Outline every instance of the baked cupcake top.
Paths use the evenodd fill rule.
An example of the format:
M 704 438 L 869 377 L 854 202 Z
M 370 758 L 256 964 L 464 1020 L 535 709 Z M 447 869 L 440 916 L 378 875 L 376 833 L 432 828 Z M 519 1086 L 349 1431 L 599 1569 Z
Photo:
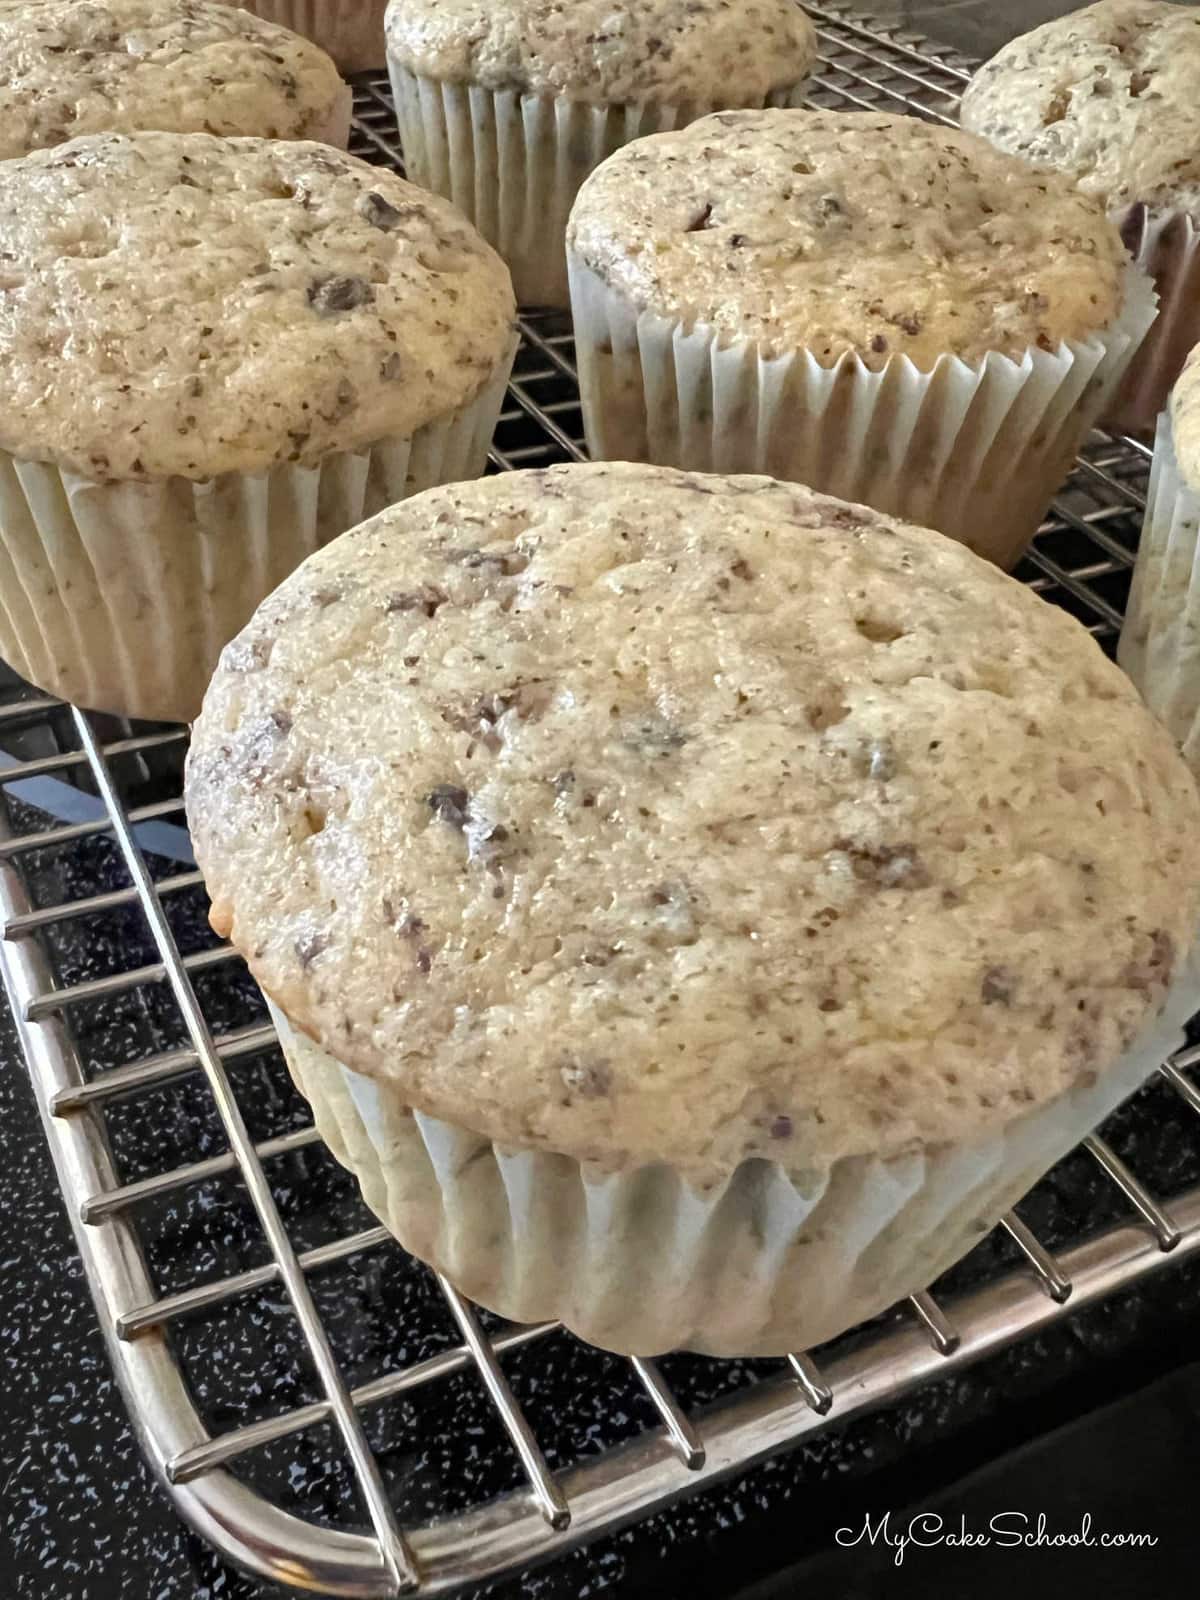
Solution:
M 980 69 L 962 97 L 961 123 L 1005 150 L 1070 173 L 1086 191 L 1105 200 L 1114 212 L 1138 201 L 1151 207 L 1200 211 L 1200 11 L 1159 0 L 1102 0 L 1097 4 L 1048 23 L 1009 43 Z
M 347 91 L 331 58 L 307 40 L 234 7 L 203 0 L 0 0 L 0 159 L 11 158 L 93 132 L 155 130 L 289 138 L 332 137 Z
M 717 113 L 678 131 L 638 140 L 611 155 L 583 184 L 569 220 L 568 245 L 582 261 L 639 307 L 757 341 L 775 351 L 805 347 L 826 365 L 851 351 L 873 368 L 902 353 L 924 368 L 948 352 L 973 361 L 994 350 L 1018 359 L 1032 345 L 1055 350 L 1061 340 L 1084 339 L 1114 321 L 1121 307 L 1126 258 L 1119 236 L 1097 202 L 1080 194 L 1067 178 L 1039 171 L 969 135 L 911 118 L 873 114 L 770 110 Z
M 815 29 L 795 0 L 643 0 L 620 6 L 608 0 L 391 0 L 385 21 L 389 54 L 415 73 L 441 80 L 479 84 L 488 89 L 563 94 L 585 101 L 620 102 L 643 99 L 661 103 L 744 104 L 804 81 L 816 57 Z
M 23 458 L 48 461 L 95 478 L 206 477 L 225 471 L 254 471 L 284 461 L 313 463 L 330 453 L 405 434 L 474 398 L 505 357 L 513 338 L 514 303 L 507 268 L 451 204 L 379 168 L 316 144 L 150 133 L 94 136 L 0 165 L 0 446 Z
M 356 1071 L 395 1080 L 414 1106 L 502 1142 L 614 1165 L 665 1160 L 702 1177 L 728 1170 L 749 1153 L 808 1170 L 856 1152 L 896 1153 L 998 1126 L 1107 1069 L 1157 1005 L 1191 938 L 1200 904 L 1200 799 L 1169 738 L 1080 626 L 950 540 L 793 485 L 605 463 L 499 476 L 415 496 L 333 542 L 287 580 L 225 652 L 195 731 L 187 783 L 188 815 L 213 902 L 212 917 L 292 1021 Z

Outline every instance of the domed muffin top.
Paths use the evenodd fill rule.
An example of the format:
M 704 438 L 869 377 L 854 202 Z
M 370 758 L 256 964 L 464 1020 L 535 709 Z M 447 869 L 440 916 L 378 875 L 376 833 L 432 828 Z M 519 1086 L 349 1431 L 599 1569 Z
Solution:
M 186 804 L 218 931 L 230 934 L 264 988 L 296 1025 L 355 1071 L 394 1080 L 412 1106 L 512 1146 L 548 1149 L 612 1168 L 662 1160 L 699 1177 L 727 1172 L 748 1154 L 808 1172 L 852 1153 L 894 1154 L 992 1130 L 1109 1068 L 1156 1008 L 1193 938 L 1200 898 L 1200 798 L 1171 741 L 1081 626 L 952 541 L 793 485 L 628 465 L 588 465 L 506 475 L 431 491 L 392 508 L 309 558 L 226 649 L 193 736 Z
M 450 203 L 360 160 L 320 145 L 187 134 L 96 135 L 0 165 L 0 445 L 22 458 L 49 461 L 96 479 L 178 476 L 194 479 L 320 458 L 405 434 L 473 399 L 511 349 L 515 308 L 507 268 Z
M 980 69 L 962 97 L 961 123 L 1001 148 L 1037 163 L 1062 169 L 1116 212 L 1133 203 L 1200 214 L 1200 12 L 1196 8 L 1157 0 L 1104 0 L 1048 23 L 1009 43 Z
M 349 115 L 349 92 L 330 57 L 305 38 L 216 0 L 0 0 L 0 160 L 94 132 L 153 130 L 286 138 L 343 139 Z
M 1061 175 L 1039 171 L 968 134 L 912 118 L 876 114 L 768 110 L 717 113 L 678 131 L 638 140 L 611 155 L 582 185 L 568 227 L 568 249 L 639 308 L 715 326 L 723 336 L 753 338 L 773 352 L 805 347 L 825 365 L 852 351 L 873 368 L 902 353 L 925 369 L 947 352 L 974 361 L 992 350 L 1019 359 L 1031 345 L 1054 350 L 1062 340 L 1082 340 L 1111 324 L 1121 309 L 1128 257 L 1102 206 Z

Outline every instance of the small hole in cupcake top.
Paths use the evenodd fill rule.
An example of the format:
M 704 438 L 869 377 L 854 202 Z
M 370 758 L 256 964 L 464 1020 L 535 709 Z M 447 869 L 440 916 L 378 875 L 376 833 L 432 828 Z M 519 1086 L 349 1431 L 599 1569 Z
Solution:
M 883 619 L 869 616 L 855 619 L 855 628 L 862 637 L 873 643 L 889 644 L 905 636 L 905 629 Z
M 706 230 L 709 226 L 713 211 L 713 204 L 709 201 L 689 222 L 685 231 L 689 233 Z
M 968 687 L 973 691 L 983 691 L 1001 699 L 1013 699 L 1013 692 L 1010 676 L 1003 663 L 983 661 L 975 664 Z
M 466 826 L 470 803 L 467 791 L 459 786 L 451 784 L 440 784 L 426 796 L 426 802 L 435 818 L 461 830 Z
M 821 731 L 842 721 L 849 715 L 850 708 L 844 704 L 836 701 L 823 701 L 810 704 L 805 710 L 810 726 L 817 731 Z
M 840 842 L 840 847 L 848 857 L 855 879 L 877 889 L 920 889 L 930 886 L 931 876 L 918 852 L 911 844 L 877 845 L 846 840 Z

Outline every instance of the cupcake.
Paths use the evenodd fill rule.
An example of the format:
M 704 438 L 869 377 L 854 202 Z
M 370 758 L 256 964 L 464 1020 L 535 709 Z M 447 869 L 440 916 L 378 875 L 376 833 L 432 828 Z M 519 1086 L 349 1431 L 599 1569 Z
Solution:
M 300 33 L 325 49 L 343 71 L 355 72 L 382 67 L 385 59 L 384 22 L 387 0 L 243 0 L 244 8 L 262 18 Z
M 190 720 L 221 649 L 269 592 L 316 547 L 408 493 L 481 472 L 514 351 L 514 303 L 505 266 L 449 204 L 384 171 L 317 144 L 149 133 L 93 136 L 0 165 L 0 375 L 0 656 L 39 687 L 90 707 L 151 719 Z
M 91 133 L 148 130 L 315 140 L 344 147 L 349 133 L 351 94 L 330 58 L 306 40 L 248 15 L 243 10 L 205 0 L 0 0 L 0 159 L 9 159 Z
M 1200 773 L 1200 572 L 1197 568 L 1197 549 L 1200 537 L 1200 349 L 1188 359 L 1171 395 L 1169 409 L 1159 418 L 1145 516 L 1126 616 L 1117 656 L 1150 707 L 1171 732 L 1193 772 Z
M 585 427 L 592 455 L 717 471 L 756 471 L 803 483 L 943 531 L 1007 568 L 1024 552 L 1072 458 L 1154 314 L 1150 286 L 1129 266 L 1118 235 L 1099 206 L 1058 175 L 1038 173 L 971 136 L 903 116 L 770 110 L 717 115 L 618 151 L 582 186 L 568 228 L 568 259 Z
M 962 100 L 961 123 L 1005 150 L 1065 172 L 1109 208 L 1139 266 L 1154 278 L 1160 301 L 1159 318 L 1110 406 L 1107 422 L 1134 431 L 1151 430 L 1188 352 L 1200 339 L 1200 96 L 1200 14 L 1192 7 L 1151 0 L 1102 0 L 1097 4 L 1050 22 L 1008 44 L 975 75 Z
M 681 126 L 717 108 L 798 104 L 816 54 L 815 31 L 795 0 L 643 0 L 622 7 L 602 0 L 391 0 L 387 14 L 387 55 L 408 174 L 413 180 L 454 200 L 509 263 L 520 303 L 566 306 L 568 292 L 562 241 L 570 207 L 581 182 L 615 149 L 640 136 Z
M 1200 993 L 1192 945 L 1200 899 L 1200 798 L 1169 738 L 1079 625 L 952 541 L 791 484 L 604 463 L 500 476 L 432 491 L 365 523 L 303 564 L 226 651 L 194 733 L 186 805 L 218 932 L 231 937 L 276 1009 L 287 1060 L 330 1145 L 401 1242 L 480 1302 L 512 1320 L 560 1319 L 590 1342 L 644 1356 L 681 1346 L 720 1355 L 777 1354 L 823 1341 L 931 1281 L 1156 1065 Z

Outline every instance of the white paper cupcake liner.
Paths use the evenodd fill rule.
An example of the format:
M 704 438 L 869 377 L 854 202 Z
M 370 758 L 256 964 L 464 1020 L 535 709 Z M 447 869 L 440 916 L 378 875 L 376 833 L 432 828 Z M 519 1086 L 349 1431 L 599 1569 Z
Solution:
M 1153 432 L 1159 413 L 1165 409 L 1169 393 L 1191 349 L 1200 341 L 1200 229 L 1187 213 L 1149 211 L 1139 204 L 1115 219 L 1138 266 L 1153 279 L 1159 299 L 1159 315 L 1133 360 L 1103 417 L 1105 425 L 1117 431 L 1144 434 Z
M 382 67 L 385 59 L 384 24 L 387 0 L 240 0 L 242 8 L 262 18 L 306 37 L 326 51 L 344 73 Z
M 178 477 L 146 483 L 98 483 L 50 464 L 26 461 L 0 451 L 0 656 L 36 686 L 84 706 L 149 720 L 188 721 L 195 716 L 222 647 L 244 626 L 259 603 L 314 550 L 388 505 L 427 488 L 481 475 L 507 380 L 511 357 L 469 405 L 404 437 L 386 440 L 360 451 L 333 454 L 311 467 L 285 464 L 257 473 L 227 473 L 199 483 Z
M 1159 417 L 1144 521 L 1130 595 L 1118 649 L 1118 661 L 1140 691 L 1147 705 L 1169 729 L 1194 773 L 1200 774 L 1200 493 L 1184 481 L 1175 454 L 1169 412 Z
M 452 200 L 509 264 L 519 304 L 565 307 L 569 304 L 564 240 L 568 217 L 578 189 L 589 174 L 615 150 L 637 138 L 680 127 L 722 107 L 697 100 L 673 105 L 642 101 L 611 105 L 586 104 L 563 96 L 540 95 L 451 83 L 416 75 L 389 54 L 389 68 L 408 178 Z M 754 103 L 775 106 L 799 105 L 804 97 L 801 83 Z
M 974 364 L 946 354 L 926 373 L 902 355 L 873 372 L 853 353 L 825 367 L 807 349 L 770 355 L 750 340 L 726 341 L 706 322 L 687 323 L 638 308 L 568 250 L 572 307 L 584 420 L 589 449 L 596 459 L 642 461 L 706 472 L 760 473 L 796 482 L 946 533 L 1007 569 L 1026 548 L 1083 438 L 1115 388 L 1154 317 L 1154 291 L 1146 275 L 1130 266 L 1121 315 L 1109 330 L 1048 352 L 1033 347 L 1018 361 L 993 351 Z
M 474 1300 L 515 1322 L 558 1320 L 590 1343 L 631 1355 L 652 1356 L 678 1347 L 719 1356 L 779 1355 L 820 1344 L 926 1286 L 968 1250 L 1046 1171 L 1138 1086 L 1180 1042 L 1180 1029 L 1200 1000 L 1200 965 L 1193 951 L 1157 1017 L 1113 1069 L 989 1136 L 894 1159 L 850 1157 L 807 1179 L 762 1159 L 745 1160 L 724 1183 L 702 1192 L 666 1165 L 598 1176 L 566 1156 L 504 1149 L 476 1135 L 408 1109 L 395 1086 L 352 1073 L 272 1010 L 291 1072 L 333 1154 L 356 1175 L 368 1206 L 412 1254 L 434 1266 Z

